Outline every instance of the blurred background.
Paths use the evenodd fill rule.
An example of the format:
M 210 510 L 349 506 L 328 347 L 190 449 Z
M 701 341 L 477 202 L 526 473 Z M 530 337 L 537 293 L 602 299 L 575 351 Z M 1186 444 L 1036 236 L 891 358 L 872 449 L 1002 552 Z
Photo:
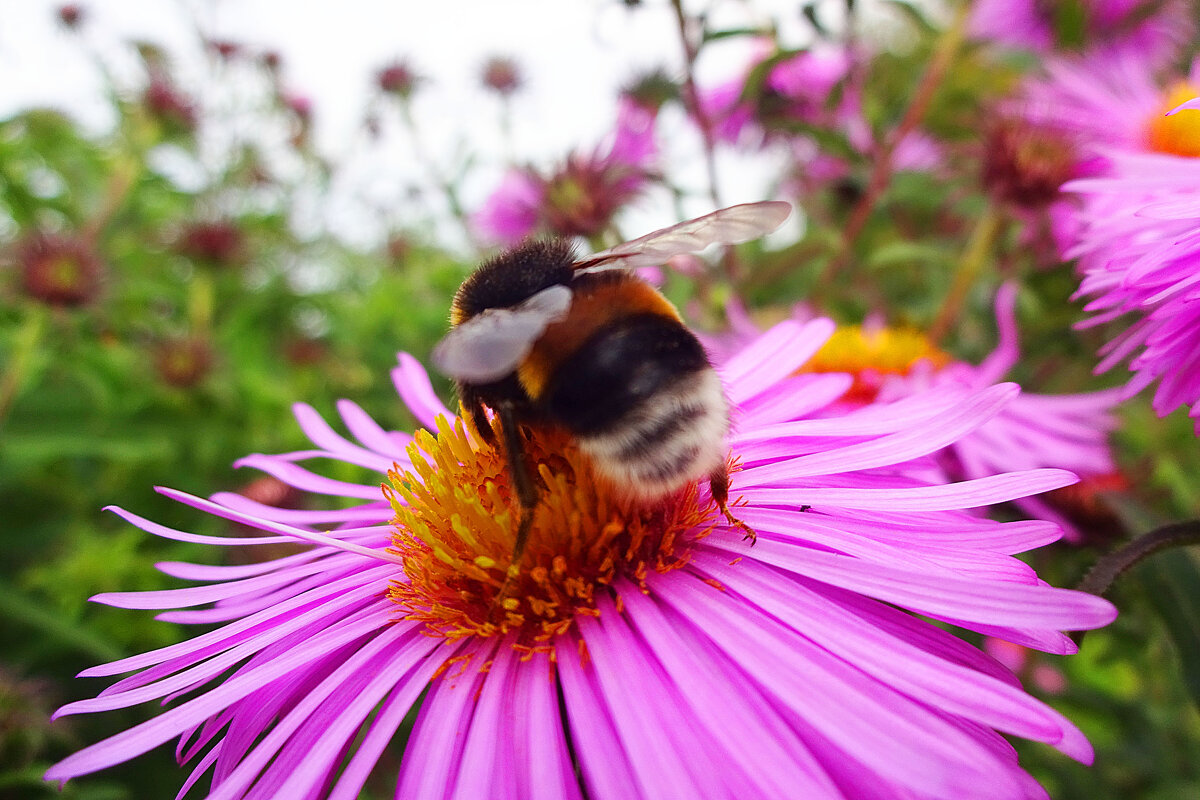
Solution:
M 183 778 L 168 749 L 70 784 L 61 792 L 39 779 L 47 765 L 154 712 L 155 708 L 48 722 L 54 707 L 98 691 L 101 683 L 72 677 L 86 667 L 178 641 L 190 632 L 143 614 L 88 604 L 92 594 L 177 586 L 153 568 L 160 561 L 271 557 L 247 547 L 232 555 L 148 536 L 101 510 L 114 504 L 182 531 L 230 534 L 229 525 L 163 499 L 155 484 L 203 495 L 230 489 L 281 507 L 319 502 L 231 465 L 242 455 L 304 448 L 290 406 L 301 400 L 328 414 L 339 397 L 352 398 L 387 428 L 413 428 L 388 377 L 399 350 L 423 360 L 444 330 L 452 292 L 480 258 L 529 232 L 569 234 L 597 249 L 724 205 L 782 196 L 799 209 L 783 230 L 719 262 L 683 261 L 663 271 L 663 288 L 697 327 L 716 333 L 778 321 L 804 302 L 847 325 L 882 320 L 927 332 L 950 357 L 978 364 L 998 343 L 993 298 L 1003 280 L 1020 282 L 1021 359 L 1010 377 L 1034 392 L 1088 392 L 1119 384 L 1125 375 L 1091 376 L 1101 331 L 1068 331 L 1084 314 L 1070 299 L 1079 281 L 1053 240 L 1046 200 L 1011 191 L 1018 178 L 1054 194 L 1067 175 L 1013 174 L 987 160 L 1005 140 L 991 123 L 1046 54 L 994 34 L 963 3 L 852 2 L 466 1 L 443 7 L 362 0 L 313 5 L 280 0 L 31 2 L 0 3 L 0 548 L 0 797 L 141 798 L 166 796 Z M 1023 760 L 1056 798 L 1200 797 L 1200 575 L 1190 554 L 1179 550 L 1136 569 L 1113 596 L 1123 615 L 1111 628 L 1087 635 L 1081 655 L 1063 659 L 1023 651 L 1003 653 L 1029 687 L 1080 725 L 1097 746 L 1097 765 L 1084 768 L 1043 747 L 1019 744 Z M 1096 556 L 1126 535 L 1200 513 L 1200 456 L 1186 412 L 1158 419 L 1141 398 L 1124 405 L 1111 442 L 1121 470 L 1058 507 L 1083 533 L 1030 558 L 1047 581 L 1073 586 Z M 1057 46 L 1083 48 L 1090 35 L 1086 3 L 1066 3 L 1050 17 Z M 805 66 L 790 85 L 771 69 L 798 60 Z M 366 796 L 391 796 L 386 768 Z M 1174 45 L 1183 64 L 1197 51 L 1191 37 Z

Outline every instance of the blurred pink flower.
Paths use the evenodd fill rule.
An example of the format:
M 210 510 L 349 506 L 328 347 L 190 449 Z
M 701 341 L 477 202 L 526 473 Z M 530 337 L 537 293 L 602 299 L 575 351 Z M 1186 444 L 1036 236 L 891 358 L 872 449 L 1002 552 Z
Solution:
M 761 143 L 763 137 L 769 135 L 772 123 L 784 124 L 789 121 L 830 125 L 837 115 L 837 109 L 829 107 L 829 100 L 834 87 L 848 79 L 853 61 L 850 53 L 845 47 L 823 46 L 804 51 L 773 64 L 765 78 L 755 104 L 743 100 L 747 82 L 757 66 L 771 56 L 766 46 L 740 77 L 700 92 L 699 102 L 718 140 L 734 144 L 750 142 Z
M 47 305 L 62 307 L 79 307 L 93 302 L 99 297 L 108 272 L 107 267 L 90 238 L 81 234 L 54 233 L 37 231 L 26 235 L 16 243 L 14 260 L 22 291 L 28 296 Z
M 963 511 L 1071 483 L 1074 477 L 1060 470 L 1034 470 L 951 484 L 922 485 L 896 468 L 975 431 L 1014 399 L 1014 386 L 953 387 L 890 406 L 841 411 L 829 407 L 847 386 L 845 375 L 795 375 L 833 329 L 829 321 L 777 325 L 720 366 L 738 426 L 730 445 L 742 468 L 732 476 L 737 515 L 759 532 L 754 547 L 711 511 L 704 488 L 661 501 L 634 520 L 643 542 L 667 535 L 667 520 L 703 513 L 693 527 L 671 531 L 670 563 L 638 560 L 628 538 L 571 525 L 536 532 L 553 546 L 521 587 L 584 586 L 567 617 L 522 595 L 502 620 L 491 621 L 497 567 L 471 546 L 485 530 L 467 529 L 450 553 L 420 546 L 413 528 L 393 528 L 393 516 L 420 525 L 416 491 L 444 490 L 469 502 L 509 502 L 501 456 L 452 430 L 422 368 L 406 355 L 392 377 L 416 418 L 441 432 L 440 440 L 383 430 L 352 402 L 338 404 L 353 441 L 336 432 L 308 405 L 295 408 L 311 450 L 242 460 L 290 485 L 336 499 L 326 510 L 283 510 L 226 492 L 204 499 L 166 488 L 159 491 L 197 509 L 256 528 L 262 536 L 228 538 L 185 534 L 116 508 L 117 514 L 155 536 L 223 546 L 289 541 L 307 544 L 306 552 L 240 567 L 161 563 L 167 574 L 203 585 L 166 591 L 99 595 L 97 601 L 124 608 L 168 608 L 163 620 L 219 626 L 178 644 L 88 670 L 86 677 L 134 672 L 93 699 L 69 703 L 58 715 L 97 712 L 161 700 L 173 708 L 51 766 L 46 779 L 65 780 L 128 760 L 178 736 L 178 760 L 195 765 L 184 792 L 211 770 L 211 798 L 302 797 L 355 798 L 414 703 L 427 691 L 400 766 L 396 797 L 621 798 L 699 797 L 1024 798 L 1043 794 L 1001 734 L 1042 741 L 1085 763 L 1092 759 L 1091 745 L 1067 719 L 1024 692 L 1008 670 L 931 619 L 1055 654 L 1076 651 L 1061 630 L 1094 628 L 1111 622 L 1116 610 L 1100 597 L 1049 587 L 1016 554 L 1054 540 L 1060 532 L 1044 522 L 997 523 Z M 585 473 L 571 471 L 546 489 L 546 505 L 600 490 Z M 300 464 L 308 460 L 330 460 L 377 472 L 362 484 L 327 478 Z M 500 468 L 478 486 L 438 475 L 474 460 Z M 603 583 L 575 570 L 595 547 L 610 567 Z M 462 567 L 453 583 L 424 583 L 421 564 Z M 402 604 L 420 585 L 440 598 L 436 607 Z M 456 530 L 448 510 L 423 522 Z M 476 629 L 453 629 L 454 613 Z
M 1035 652 L 1013 643 L 991 637 L 985 637 L 983 647 L 986 652 L 1021 678 L 1023 683 L 1028 680 L 1040 691 L 1045 694 L 1061 694 L 1067 687 L 1066 678 L 1062 671 L 1055 666 L 1039 658 Z
M 608 141 L 589 152 L 574 152 L 553 173 L 545 174 L 531 168 L 511 170 L 472 218 L 472 227 L 481 238 L 490 243 L 510 245 L 538 232 L 564 236 L 592 237 L 606 231 L 616 213 L 640 193 L 654 175 L 658 152 L 654 136 L 655 112 L 629 99 L 621 98 L 616 123 Z
M 1123 397 L 1119 388 L 1085 393 L 1052 395 L 1023 392 L 986 424 L 944 449 L 937 457 L 949 480 L 972 479 L 999 472 L 1048 467 L 1069 470 L 1085 479 L 1113 475 L 1117 470 L 1108 439 L 1117 422 L 1113 410 Z M 1014 309 L 1017 292 L 1014 284 L 1003 285 L 996 295 L 995 309 L 1000 338 L 998 345 L 978 366 L 959 361 L 936 367 L 927 361 L 918 365 L 907 375 L 889 376 L 880 388 L 879 400 L 895 400 L 917 392 L 946 390 L 954 386 L 976 389 L 1002 381 L 1019 361 L 1020 353 Z M 1093 538 L 1090 531 L 1080 529 L 1047 497 L 1022 497 L 1013 502 L 1028 515 L 1061 524 L 1068 540 L 1077 543 Z
M 525 80 L 521 67 L 515 59 L 505 56 L 494 56 L 487 59 L 482 68 L 480 77 L 482 85 L 489 90 L 498 95 L 506 98 L 517 92 L 523 85 Z
M 745 98 L 747 84 L 761 64 L 773 56 L 767 45 L 738 78 L 701 92 L 700 105 L 718 141 L 751 148 L 781 143 L 789 149 L 795 173 L 784 182 L 792 195 L 805 197 L 852 173 L 848 152 L 855 151 L 869 162 L 879 151 L 881 142 L 864 115 L 861 86 L 855 85 L 853 65 L 859 56 L 846 46 L 822 45 L 783 59 L 772 65 L 762 81 L 761 90 L 751 99 Z M 944 163 L 944 151 L 938 142 L 920 130 L 912 130 L 896 145 L 891 154 L 891 166 L 898 171 L 933 171 Z M 842 137 L 847 147 L 832 148 L 804 129 L 810 126 Z
M 1168 89 L 1164 88 L 1157 72 L 1151 69 L 1129 49 L 1113 49 L 1078 57 L 1052 58 L 1045 65 L 1045 77 L 1026 83 L 1022 90 L 1018 107 L 1023 115 L 1032 120 L 1049 122 L 1062 130 L 1072 132 L 1085 148 L 1144 147 L 1148 141 L 1157 118 L 1172 106 L 1167 104 Z M 1192 84 L 1200 78 L 1200 59 L 1192 68 Z
M 1194 13 L 1186 0 L 1084 0 L 1078 5 L 1083 17 L 1079 20 L 1082 49 L 1089 52 L 1116 47 L 1135 53 L 1144 64 L 1151 67 L 1162 66 L 1172 61 L 1182 45 L 1188 41 L 1195 27 Z M 1058 42 L 1059 12 L 1070 9 L 1069 4 L 1031 0 L 978 0 L 972 6 L 967 26 L 972 36 L 1009 47 L 1046 54 L 1076 44 Z
M 1114 152 L 1166 151 L 1184 155 L 1200 155 L 1200 135 L 1192 134 L 1163 114 L 1200 90 L 1200 58 L 1193 63 L 1190 76 L 1165 87 L 1160 76 L 1130 49 L 1110 49 L 1079 57 L 1051 59 L 1046 65 L 1045 77 L 1026 83 L 1017 99 L 1001 112 L 1010 119 L 1022 121 L 1033 129 L 1051 131 L 1074 151 L 1074 167 L 1059 172 L 1076 179 L 1105 175 L 1109 169 L 1109 155 Z M 1058 247 L 1058 259 L 1068 258 L 1082 233 L 1083 221 L 1077 212 L 1078 198 L 1063 195 L 1053 200 L 1046 209 L 1051 236 Z M 1188 151 L 1189 142 L 1196 152 Z
M 490 242 L 511 246 L 534 233 L 538 227 L 539 211 L 543 203 L 544 187 L 541 179 L 531 171 L 515 169 L 508 172 L 480 210 L 472 216 L 472 226 L 477 233 Z

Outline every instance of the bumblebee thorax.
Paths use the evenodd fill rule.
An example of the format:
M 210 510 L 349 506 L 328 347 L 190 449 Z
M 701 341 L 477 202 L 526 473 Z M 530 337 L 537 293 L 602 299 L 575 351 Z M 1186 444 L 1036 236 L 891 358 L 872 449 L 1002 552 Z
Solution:
M 557 239 L 535 240 L 527 241 L 484 262 L 461 285 L 454 298 L 451 314 L 451 322 L 456 325 L 490 308 L 508 308 L 518 304 L 544 289 L 557 284 L 569 284 L 572 278 L 574 259 L 573 245 L 567 240 Z

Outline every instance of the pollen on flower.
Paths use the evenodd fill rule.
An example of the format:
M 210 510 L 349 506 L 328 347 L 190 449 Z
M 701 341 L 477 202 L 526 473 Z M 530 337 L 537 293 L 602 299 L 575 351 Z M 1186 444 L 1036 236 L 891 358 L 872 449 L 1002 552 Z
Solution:
M 621 575 L 642 586 L 650 571 L 666 573 L 687 564 L 691 544 L 708 533 L 717 518 L 714 503 L 701 504 L 696 485 L 652 504 L 640 504 L 595 477 L 589 464 L 563 431 L 523 428 L 525 452 L 539 483 L 539 500 L 519 572 L 506 583 L 521 508 L 510 481 L 504 451 L 475 443 L 458 419 L 452 426 L 440 417 L 437 436 L 420 430 L 408 450 L 412 465 L 411 471 L 392 470 L 383 489 L 393 508 L 393 548 L 404 560 L 404 576 L 392 582 L 389 594 L 406 618 L 423 622 L 429 634 L 452 639 L 519 632 L 520 647 L 544 650 L 551 639 L 570 630 L 577 615 L 599 616 L 597 597 Z
M 1174 86 L 1166 96 L 1161 108 L 1149 121 L 1148 139 L 1150 148 L 1154 151 L 1188 157 L 1200 157 L 1200 110 L 1187 109 L 1170 116 L 1165 116 L 1166 112 L 1199 95 L 1200 89 L 1186 82 L 1180 82 Z
M 908 375 L 918 363 L 925 361 L 935 368 L 943 367 L 951 361 L 950 356 L 936 347 L 926 335 L 913 329 L 885 327 L 866 329 L 861 326 L 845 326 L 837 330 L 817 353 L 807 362 L 802 371 L 819 373 L 844 372 L 854 376 L 854 383 L 844 397 L 849 400 L 871 401 L 875 398 L 883 377 L 890 375 Z

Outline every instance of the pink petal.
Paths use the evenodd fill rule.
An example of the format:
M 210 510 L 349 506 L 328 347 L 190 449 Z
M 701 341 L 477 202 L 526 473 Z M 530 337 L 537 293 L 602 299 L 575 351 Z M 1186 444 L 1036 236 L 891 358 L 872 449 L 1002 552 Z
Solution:
M 453 666 L 449 673 L 434 680 L 422 707 L 402 761 L 396 796 L 397 800 L 408 798 L 427 800 L 451 797 L 471 725 L 476 696 L 487 677 L 481 668 L 493 655 L 496 641 L 476 639 L 469 643 L 463 655 L 470 654 L 472 659 Z
M 583 667 L 577 641 L 572 637 L 559 637 L 554 641 L 556 661 L 567 713 L 572 731 L 586 731 L 586 735 L 577 736 L 572 739 L 590 797 L 633 798 L 645 796 L 627 754 L 622 745 L 608 705 L 602 697 L 594 671 Z
M 948 712 L 1010 734 L 1055 744 L 1076 759 L 1090 764 L 1093 750 L 1080 731 L 1063 717 L 1016 686 L 944 660 L 863 623 L 861 619 L 818 593 L 783 577 L 773 570 L 733 567 L 710 555 L 697 556 L 694 563 L 727 588 L 868 674 L 885 681 L 911 697 Z
M 1116 609 L 1106 600 L 1086 593 L 1047 587 L 983 582 L 941 574 L 923 575 L 877 563 L 866 564 L 857 559 L 765 540 L 746 551 L 740 548 L 734 552 L 783 569 L 923 613 L 944 615 L 970 622 L 1056 630 L 1082 630 L 1105 626 L 1116 617 Z M 705 541 L 706 546 L 728 547 L 731 552 L 736 542 L 723 543 L 716 532 Z
M 182 733 L 237 700 L 257 690 L 271 681 L 296 669 L 334 648 L 388 624 L 390 614 L 352 626 L 341 627 L 316 636 L 262 667 L 236 676 L 198 697 L 147 721 L 79 751 L 50 767 L 45 774 L 45 780 L 64 780 L 120 763 L 145 752 Z
M 742 487 L 741 473 L 734 474 L 735 494 L 742 494 L 749 504 L 758 506 L 807 504 L 819 511 L 824 506 L 839 508 L 883 510 L 897 512 L 950 510 L 981 507 L 1078 483 L 1078 476 L 1063 470 L 1040 469 L 981 478 L 944 485 L 908 487 L 901 490 L 890 489 L 821 487 L 806 487 L 799 483 L 793 488 L 776 488 Z
M 427 373 L 418 361 L 407 353 L 398 353 L 399 366 L 392 370 L 393 383 L 405 404 L 420 423 L 430 430 L 436 430 L 436 420 L 440 415 L 452 420 L 454 414 L 444 406 L 434 391 Z

